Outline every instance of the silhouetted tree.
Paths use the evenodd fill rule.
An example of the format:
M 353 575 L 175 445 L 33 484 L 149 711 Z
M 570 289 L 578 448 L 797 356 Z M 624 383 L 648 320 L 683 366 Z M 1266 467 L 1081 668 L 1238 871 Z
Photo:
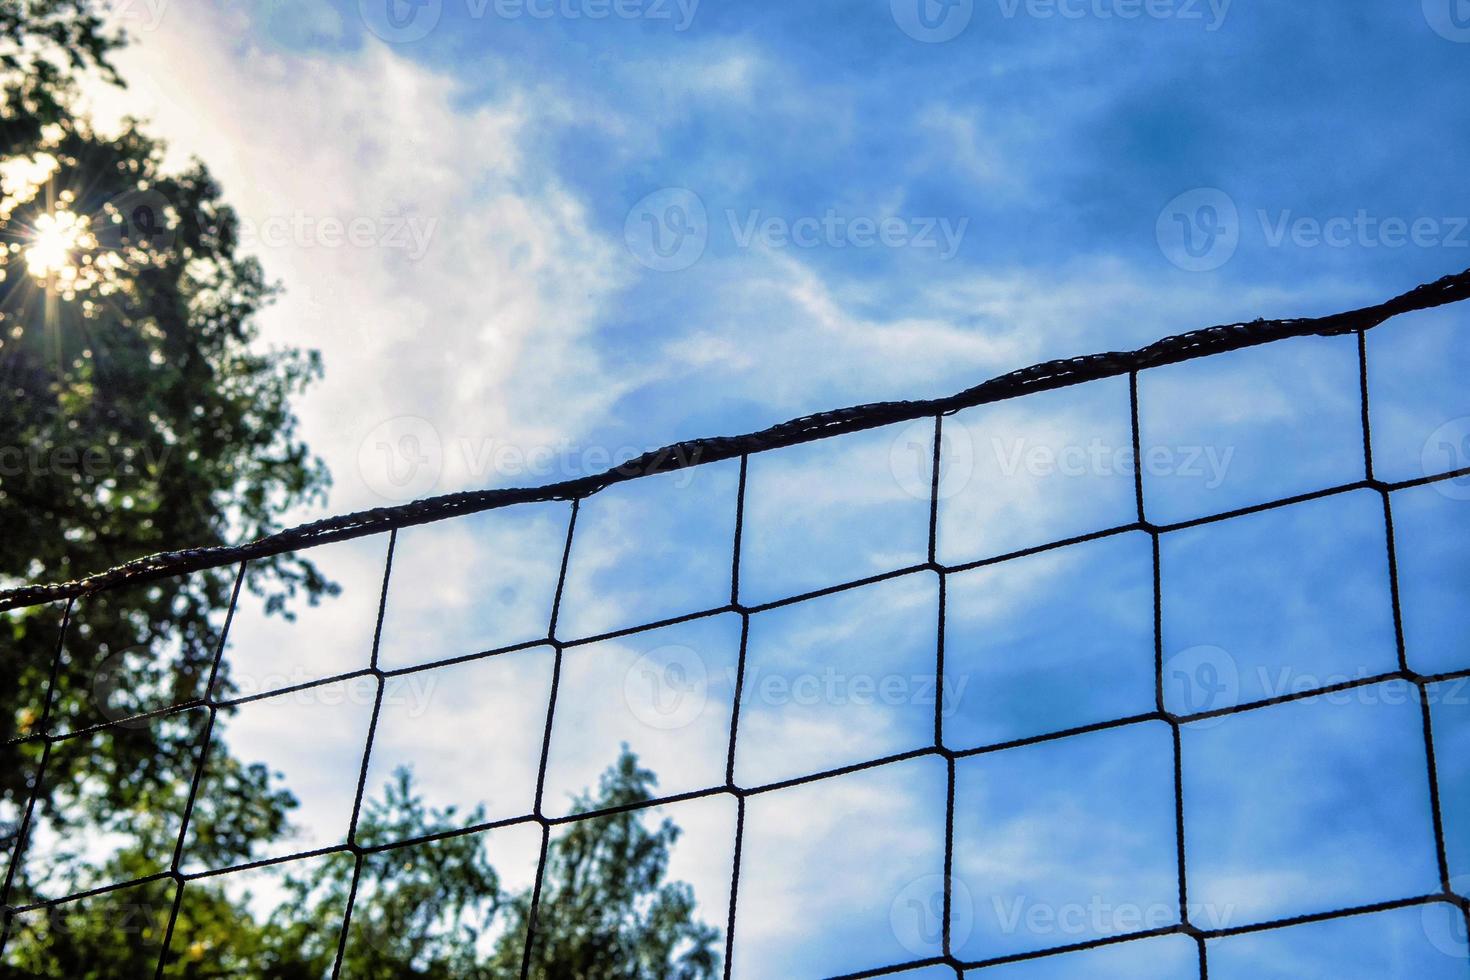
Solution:
M 164 549 L 217 545 L 271 532 L 288 509 L 320 497 L 328 483 L 325 471 L 297 436 L 291 400 L 321 372 L 315 353 L 259 349 L 254 317 L 272 295 L 258 264 L 238 251 L 238 222 L 202 163 L 172 174 L 162 168 L 163 147 L 131 122 L 116 134 L 100 134 L 74 110 L 80 71 L 117 81 L 107 58 L 123 39 L 108 33 L 89 0 L 0 0 L 0 389 L 0 585 L 65 580 Z M 42 743 L 12 741 L 39 733 L 82 729 L 202 696 L 233 582 L 232 568 L 88 596 L 74 605 L 58 674 L 51 680 L 62 610 L 54 606 L 0 613 L 0 851 L 10 852 L 40 767 Z M 69 841 L 121 830 L 166 859 L 172 850 L 167 821 L 193 768 L 200 728 L 197 715 L 107 729 L 51 748 L 33 819 L 52 838 Z M 215 772 L 223 788 L 198 808 L 194 823 L 203 860 L 229 862 L 282 831 L 292 798 L 271 784 L 266 770 L 219 755 Z M 44 868 L 21 862 L 9 898 L 14 905 L 34 898 L 40 874 L 49 892 L 88 885 L 120 871 L 58 846 Z M 298 591 L 311 601 L 331 588 L 304 560 L 284 558 L 252 564 L 249 583 L 278 609 Z

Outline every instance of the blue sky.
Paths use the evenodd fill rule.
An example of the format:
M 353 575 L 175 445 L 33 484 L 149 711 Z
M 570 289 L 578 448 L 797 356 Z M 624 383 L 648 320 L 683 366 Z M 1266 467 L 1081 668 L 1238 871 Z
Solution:
M 270 339 L 321 346 L 330 376 L 306 404 L 306 430 L 337 474 L 332 510 L 471 486 L 536 482 L 601 468 L 602 459 L 686 437 L 745 430 L 811 411 L 870 399 L 943 394 L 1042 358 L 1139 345 L 1168 333 L 1231 319 L 1326 312 L 1373 301 L 1470 264 L 1470 231 L 1460 188 L 1467 110 L 1454 98 L 1470 46 L 1436 34 L 1425 3 L 1312 6 L 1158 0 L 1134 19 L 1112 0 L 976 0 L 964 30 L 946 43 L 923 43 L 903 32 L 890 3 L 696 3 L 686 26 L 674 0 L 624 0 L 626 16 L 570 17 L 582 2 L 443 0 L 417 8 L 413 41 L 384 42 L 386 4 L 340 0 L 308 7 L 255 0 L 208 5 L 117 0 L 141 44 L 124 60 L 134 84 L 126 104 L 151 116 L 180 152 L 204 154 L 251 225 L 258 252 L 289 293 L 266 320 Z M 647 199 L 666 234 L 686 191 L 704 208 L 703 251 L 686 269 L 653 270 Z M 416 434 L 431 460 L 413 482 L 390 481 L 377 444 Z M 322 225 L 365 221 L 355 246 Z M 852 225 L 896 221 L 887 245 Z M 1184 252 L 1182 216 L 1201 259 Z
M 1470 39 L 1434 0 L 1422 4 L 962 3 L 938 42 L 905 2 L 636 4 L 603 19 L 446 0 L 396 34 L 374 4 L 123 4 L 140 43 L 122 58 L 131 93 L 95 96 L 104 117 L 129 106 L 215 169 L 287 295 L 262 318 L 265 341 L 321 347 L 328 376 L 302 404 L 303 430 L 334 471 L 333 512 L 464 488 L 552 482 L 679 438 L 728 433 L 869 399 L 942 395 L 1043 358 L 1130 347 L 1209 323 L 1361 306 L 1470 264 L 1470 213 L 1463 190 Z M 932 745 L 938 706 L 947 748 L 963 751 L 1155 710 L 1151 544 L 1137 530 L 947 576 L 945 690 L 933 687 L 938 577 L 930 570 L 752 615 L 734 774 L 746 788 Z M 1421 718 L 1412 690 L 1381 684 L 1186 726 L 1181 736 L 1191 920 L 1223 928 L 1438 891 Z M 1029 953 L 1178 922 L 1171 731 L 1147 721 L 957 761 L 953 947 L 968 962 Z M 403 675 L 392 685 L 370 773 L 412 760 L 434 801 L 526 813 L 549 691 L 547 625 L 571 507 L 549 503 L 406 530 L 399 536 L 380 649 L 384 667 L 414 667 L 518 643 L 522 651 Z M 1381 498 L 1358 492 L 1162 536 L 1164 698 L 1189 714 L 1397 669 Z M 931 755 L 747 799 L 734 975 L 820 977 L 935 956 L 934 898 L 943 868 L 946 768 Z M 1146 516 L 1177 523 L 1364 478 L 1356 341 L 1315 337 L 1147 372 L 1140 380 Z M 961 566 L 1136 521 L 1126 380 L 1113 379 L 961 413 L 944 421 L 937 559 Z M 844 436 L 751 460 L 740 598 L 768 602 L 928 561 L 930 424 Z M 730 613 L 567 650 L 547 771 L 551 811 L 631 743 L 673 793 L 724 785 L 741 624 Z M 610 489 L 581 505 L 557 637 L 587 639 L 729 603 L 737 466 L 724 463 Z M 1455 308 L 1403 318 L 1368 340 L 1376 474 L 1401 481 L 1470 465 L 1467 313 Z M 1210 976 L 1465 976 L 1465 934 L 1433 906 L 1210 941 Z M 301 798 L 299 847 L 335 842 L 344 832 L 372 698 L 350 683 L 249 704 L 225 728 L 235 752 L 268 761 Z M 286 625 L 242 608 L 228 653 L 237 684 L 261 692 L 365 667 L 388 542 L 380 536 L 316 551 L 343 594 Z M 1470 669 L 1460 610 L 1470 573 L 1470 489 L 1452 480 L 1392 495 L 1406 658 L 1425 674 Z M 734 849 L 733 796 L 664 807 L 686 829 L 672 871 L 695 885 L 707 921 L 724 925 Z M 975 977 L 1197 976 L 1195 944 L 1170 936 L 972 971 Z M 1470 875 L 1470 783 L 1464 772 L 1470 690 L 1453 680 L 1431 690 L 1451 876 Z M 536 839 L 504 830 L 492 842 L 517 881 Z M 358 245 L 336 242 L 330 222 L 362 228 Z

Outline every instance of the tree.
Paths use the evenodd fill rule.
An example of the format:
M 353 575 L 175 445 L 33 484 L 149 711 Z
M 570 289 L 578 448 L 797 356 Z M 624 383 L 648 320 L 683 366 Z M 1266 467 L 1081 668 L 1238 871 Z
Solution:
M 720 930 L 698 921 L 694 890 L 686 883 L 667 881 L 670 852 L 682 832 L 669 818 L 651 830 L 637 808 L 653 799 L 657 778 L 625 745 L 618 759 L 602 775 L 596 794 L 585 792 L 575 800 L 577 813 L 619 812 L 575 822 L 550 837 L 542 890 L 533 914 L 534 888 L 506 894 L 477 837 L 459 836 L 381 853 L 363 871 L 371 891 L 354 907 L 352 931 L 345 952 L 343 976 L 491 980 L 520 977 L 529 925 L 535 923 L 529 975 L 542 980 L 709 980 L 718 975 Z M 449 811 L 426 810 L 413 792 L 411 774 L 402 770 L 363 822 L 364 841 L 409 840 L 424 827 L 444 831 L 484 819 L 479 812 L 462 821 Z M 290 921 L 323 921 L 308 909 L 331 909 L 339 919 L 345 903 L 344 882 L 326 890 L 330 898 L 312 905 L 300 901 L 283 916 Z M 297 895 L 305 895 L 310 883 L 303 880 L 296 883 Z
M 696 900 L 691 887 L 683 883 L 666 883 L 670 850 L 680 836 L 680 829 L 668 818 L 651 832 L 636 809 L 624 809 L 611 815 L 575 822 L 548 847 L 544 889 L 534 912 L 531 892 L 516 895 L 507 902 L 509 924 L 494 952 L 492 976 L 517 976 L 527 927 L 535 922 L 530 976 L 547 980 L 572 977 L 588 980 L 709 980 L 717 975 L 720 957 L 714 948 L 721 932 L 695 919 Z M 585 793 L 577 799 L 576 812 L 586 813 L 643 805 L 654 798 L 655 774 L 640 767 L 626 745 L 618 761 L 603 774 L 597 798 Z
M 0 585 L 60 581 L 165 549 L 223 544 L 272 532 L 286 511 L 323 496 L 328 476 L 297 435 L 292 400 L 321 373 L 315 352 L 258 349 L 255 315 L 273 295 L 258 264 L 238 251 L 238 220 L 203 164 L 165 173 L 162 145 L 130 121 L 119 134 L 101 134 L 74 112 L 77 73 L 89 70 L 117 82 L 107 57 L 123 40 L 106 32 L 90 0 L 0 1 L 0 383 Z M 10 743 L 36 733 L 44 718 L 51 732 L 78 730 L 203 695 L 235 573 L 222 569 L 86 596 L 73 606 L 59 673 L 50 682 L 62 610 L 45 606 L 2 614 L 0 633 L 0 848 L 10 851 L 42 755 L 40 742 Z M 34 817 L 57 835 L 123 829 L 141 838 L 163 835 L 136 816 L 176 797 L 193 767 L 200 726 L 179 721 L 112 728 L 50 751 Z M 240 856 L 239 844 L 280 834 L 292 798 L 269 785 L 268 772 L 219 759 L 232 791 L 202 804 L 194 819 L 221 861 Z M 298 592 L 310 601 L 332 589 L 308 562 L 285 556 L 251 564 L 247 584 L 279 611 Z M 83 887 L 100 872 L 80 858 L 47 870 L 60 882 Z M 13 904 L 34 897 L 34 870 L 27 861 L 9 896 Z
M 0 114 L 0 145 L 13 146 L 35 139 L 43 126 L 69 117 L 73 75 L 93 69 L 113 83 L 121 83 L 107 56 L 125 43 L 122 37 L 104 30 L 104 25 L 91 0 L 0 0 L 0 94 L 4 95 L 6 110 Z
M 401 769 L 378 797 L 364 806 L 358 837 L 369 845 L 445 834 L 436 840 L 366 856 L 344 953 L 342 977 L 432 980 L 506 980 L 520 977 L 529 922 L 537 923 L 529 973 L 540 980 L 711 980 L 718 975 L 720 930 L 698 921 L 696 897 L 688 884 L 667 881 L 669 857 L 681 831 L 668 819 L 652 830 L 635 808 L 578 822 L 550 840 L 538 914 L 532 916 L 533 889 L 506 894 L 480 835 L 452 835 L 458 828 L 483 822 L 484 812 L 427 807 L 414 790 L 411 772 Z M 353 875 L 352 860 L 341 858 L 288 871 L 280 887 L 286 899 L 261 923 L 210 879 L 186 884 L 164 975 L 194 980 L 251 975 L 293 980 L 327 976 L 333 966 Z M 148 975 L 154 968 L 170 901 L 157 887 L 36 918 L 21 946 L 19 962 L 31 976 L 80 978 Z M 583 813 L 647 804 L 657 779 L 626 749 L 603 775 L 596 797 L 586 792 L 576 802 Z

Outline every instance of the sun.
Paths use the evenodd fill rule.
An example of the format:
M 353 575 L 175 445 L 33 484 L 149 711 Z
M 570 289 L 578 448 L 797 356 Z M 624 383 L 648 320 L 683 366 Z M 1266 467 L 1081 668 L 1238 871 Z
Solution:
M 122 258 L 114 249 L 101 248 L 90 217 L 72 210 L 73 195 L 64 191 L 58 204 L 38 216 L 19 233 L 9 248 L 10 253 L 17 256 L 32 279 L 48 292 L 68 301 L 93 291 L 105 297 L 118 287 L 118 272 L 125 266 Z
M 29 273 L 38 280 L 67 283 L 77 280 L 81 264 L 86 264 L 83 255 L 97 247 L 97 241 L 90 231 L 87 220 L 68 210 L 57 210 L 40 215 L 29 235 L 30 243 L 24 250 L 24 259 Z

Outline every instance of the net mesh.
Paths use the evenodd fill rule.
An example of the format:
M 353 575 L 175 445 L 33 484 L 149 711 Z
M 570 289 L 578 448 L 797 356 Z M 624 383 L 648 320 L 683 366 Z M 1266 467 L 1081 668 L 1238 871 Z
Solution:
M 569 569 L 584 503 L 611 483 L 676 468 L 676 454 L 645 458 L 616 474 L 542 492 L 462 496 L 435 509 L 362 514 L 262 546 L 219 553 L 185 552 L 70 586 L 16 590 L 3 597 L 8 607 L 61 600 L 63 639 L 75 601 L 135 579 L 198 568 L 238 566 L 223 635 L 228 637 L 249 561 L 262 555 L 387 529 L 388 542 L 370 661 L 359 669 L 287 688 L 227 697 L 219 683 L 225 640 L 216 645 L 200 697 L 96 725 L 60 726 L 54 716 L 51 689 L 30 732 L 9 744 L 37 749 L 33 791 L 18 817 L 17 840 L 0 895 L 7 943 L 24 917 L 126 889 L 153 886 L 172 889 L 160 927 L 158 974 L 163 976 L 183 898 L 192 883 L 250 869 L 274 867 L 335 854 L 352 862 L 351 886 L 338 939 L 337 968 L 339 972 L 366 867 L 378 855 L 440 839 L 522 826 L 540 831 L 540 846 L 521 976 L 531 975 L 549 845 L 559 829 L 615 814 L 716 797 L 732 800 L 737 815 L 722 968 L 727 978 L 740 967 L 742 868 L 749 866 L 745 814 L 750 801 L 839 777 L 920 759 L 936 760 L 945 771 L 943 867 L 937 867 L 934 954 L 881 964 L 846 977 L 883 976 L 928 967 L 962 973 L 1030 960 L 1161 936 L 1184 936 L 1196 943 L 1200 977 L 1208 973 L 1207 942 L 1410 907 L 1444 906 L 1470 923 L 1470 903 L 1454 889 L 1439 786 L 1445 767 L 1464 763 L 1436 756 L 1431 687 L 1470 676 L 1470 670 L 1425 674 L 1413 668 L 1406 654 L 1394 522 L 1396 496 L 1416 488 L 1464 480 L 1470 470 L 1453 469 L 1396 482 L 1375 475 L 1369 405 L 1369 327 L 1408 307 L 1398 301 L 1369 317 L 1257 329 L 1217 328 L 1216 341 L 1175 342 L 1167 356 L 1107 355 L 1107 362 L 1058 362 L 956 402 L 914 403 L 804 420 L 755 440 L 713 440 L 687 461 L 738 460 L 726 603 L 590 636 L 570 634 L 562 626 Z M 922 572 L 938 576 L 937 644 L 932 661 L 935 691 L 946 684 L 946 609 L 954 576 L 981 568 L 997 568 L 1069 547 L 1140 532 L 1152 543 L 1153 710 L 1033 736 L 958 748 L 947 741 L 944 697 L 935 697 L 931 740 L 883 757 L 758 784 L 741 783 L 737 768 L 743 696 L 732 698 L 722 782 L 621 807 L 564 814 L 547 804 L 547 778 L 565 656 L 583 647 L 718 616 L 738 616 L 741 626 L 733 690 L 745 693 L 752 617 Z M 1193 922 L 1182 734 L 1188 725 L 1391 682 L 1411 685 L 1420 714 L 1439 889 L 1383 901 L 1235 926 Z M 1168 725 L 1172 743 L 1173 861 L 1177 874 L 1177 914 L 1166 925 L 1119 931 L 1083 941 L 967 961 L 955 932 L 957 767 L 966 760 L 1148 723 Z M 1378 496 L 1381 506 L 1397 659 L 1396 669 L 1182 714 L 1166 699 L 1165 610 L 1160 543 L 1178 532 L 1363 491 Z M 1151 519 L 1146 500 L 1139 381 L 1144 373 L 1161 365 L 1305 333 L 1335 333 L 1356 336 L 1363 478 L 1220 513 L 1165 524 Z M 999 555 L 961 563 L 941 561 L 941 480 L 946 467 L 946 428 L 959 408 L 1108 376 L 1127 378 L 1134 519 Z M 539 646 L 549 646 L 553 659 L 547 710 L 539 731 L 534 804 L 528 812 L 405 840 L 363 840 L 358 833 L 386 688 L 397 679 L 455 664 L 476 662 Z M 933 432 L 928 470 L 927 556 L 918 562 L 795 595 L 752 603 L 742 588 L 742 557 L 748 550 L 747 492 L 752 458 L 771 449 L 910 419 L 926 419 Z M 289 690 L 319 688 L 354 680 L 370 683 L 375 691 L 348 832 L 343 843 L 226 867 L 191 868 L 186 858 L 189 826 L 202 791 L 207 793 L 210 752 L 221 714 Z M 401 527 L 538 499 L 569 499 L 570 517 L 557 561 L 555 592 L 544 637 L 429 664 L 396 667 L 378 662 L 384 612 Z M 26 904 L 14 903 L 17 874 L 40 819 L 36 807 L 49 762 L 73 742 L 153 720 L 186 715 L 200 719 L 187 792 L 171 856 L 164 870 Z M 63 668 L 64 640 L 59 637 L 50 676 L 53 689 Z M 1460 298 L 1439 283 L 1438 299 L 1427 306 Z

